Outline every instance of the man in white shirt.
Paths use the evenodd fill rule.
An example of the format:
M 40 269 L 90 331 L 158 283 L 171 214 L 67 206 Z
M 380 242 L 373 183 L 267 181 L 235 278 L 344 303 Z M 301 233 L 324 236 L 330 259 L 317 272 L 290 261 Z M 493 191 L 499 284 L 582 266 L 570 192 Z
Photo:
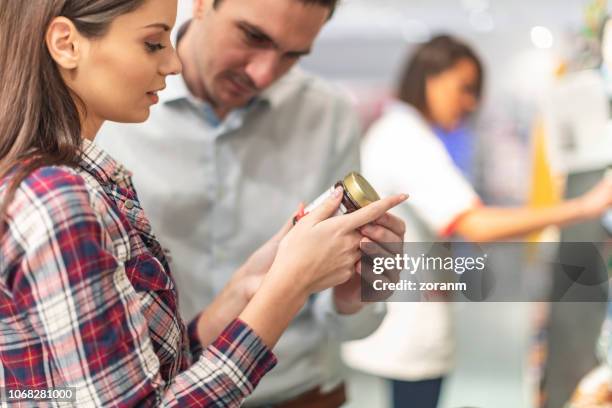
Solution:
M 309 53 L 320 30 L 333 13 L 338 0 L 195 0 L 192 20 L 180 30 L 177 49 L 183 65 L 183 76 L 168 79 L 168 90 L 160 95 L 160 104 L 152 109 L 150 119 L 143 125 L 106 125 L 96 141 L 133 171 L 137 191 L 159 239 L 170 250 L 174 275 L 181 294 L 180 300 L 183 318 L 190 319 L 219 293 L 234 271 L 296 211 L 300 202 L 312 200 L 350 172 L 359 168 L 359 124 L 349 102 L 332 86 L 293 67 L 300 57 Z M 274 348 L 279 364 L 260 384 L 246 406 L 291 406 L 295 403 L 341 405 L 344 397 L 336 367 L 339 341 L 365 337 L 376 329 L 385 315 L 383 304 L 367 305 L 361 302 L 357 278 L 311 299 Z M 361 233 L 379 242 L 402 241 L 397 231 L 398 219 L 392 218 L 390 224 L 369 226 Z

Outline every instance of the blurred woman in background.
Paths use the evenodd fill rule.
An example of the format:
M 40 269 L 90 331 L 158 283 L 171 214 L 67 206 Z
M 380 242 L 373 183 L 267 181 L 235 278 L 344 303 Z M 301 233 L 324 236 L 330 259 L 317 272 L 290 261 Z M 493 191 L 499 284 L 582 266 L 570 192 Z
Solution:
M 494 208 L 484 206 L 473 188 L 464 177 L 435 133 L 435 127 L 450 132 L 456 130 L 478 107 L 483 92 L 484 72 L 480 59 L 469 46 L 451 36 L 443 35 L 432 39 L 418 48 L 408 61 L 398 88 L 396 98 L 386 109 L 382 117 L 371 127 L 362 144 L 362 169 L 364 174 L 382 194 L 392 191 L 407 191 L 411 196 L 410 202 L 399 206 L 396 212 L 407 224 L 406 242 L 434 242 L 456 236 L 475 242 L 485 242 L 522 236 L 551 225 L 561 226 L 600 216 L 612 202 L 612 180 L 604 180 L 584 196 L 547 208 Z M 389 303 L 388 314 L 378 331 L 366 339 L 349 343 L 344 347 L 343 354 L 349 366 L 392 380 L 394 407 L 433 408 L 437 406 L 443 379 L 453 367 L 454 346 L 450 308 L 444 297 L 435 293 L 430 295 L 434 302 L 412 303 Z

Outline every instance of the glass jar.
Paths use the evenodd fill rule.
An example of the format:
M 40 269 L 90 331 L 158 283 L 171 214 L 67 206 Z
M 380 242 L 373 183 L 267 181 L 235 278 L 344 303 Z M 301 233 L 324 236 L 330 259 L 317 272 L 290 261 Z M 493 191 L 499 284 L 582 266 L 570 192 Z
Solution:
M 365 178 L 356 172 L 351 172 L 341 180 L 337 182 L 317 198 L 305 208 L 300 210 L 293 219 L 294 224 L 321 204 L 331 196 L 337 187 L 342 187 L 343 191 L 343 195 L 341 203 L 335 215 L 348 214 L 368 205 L 380 199 L 379 195 Z

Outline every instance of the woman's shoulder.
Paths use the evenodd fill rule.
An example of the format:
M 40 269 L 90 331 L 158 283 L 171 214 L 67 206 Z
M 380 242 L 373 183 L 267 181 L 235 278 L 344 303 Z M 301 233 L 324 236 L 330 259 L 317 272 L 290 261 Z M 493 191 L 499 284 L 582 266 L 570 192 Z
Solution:
M 102 188 L 94 185 L 86 179 L 79 169 L 68 166 L 61 165 L 59 166 L 43 166 L 32 171 L 23 179 L 15 191 L 15 195 L 8 208 L 7 214 L 10 220 L 25 222 L 25 219 L 43 221 L 54 224 L 68 221 L 87 214 L 95 214 L 100 197 L 103 193 Z
M 71 187 L 84 188 L 86 184 L 84 179 L 77 169 L 66 165 L 55 165 L 51 166 L 43 166 L 35 169 L 28 174 L 21 183 L 19 188 L 27 188 L 39 193 L 44 194 L 57 189 L 66 188 L 70 189 Z
M 77 168 L 63 165 L 57 166 L 44 166 L 33 170 L 22 180 L 17 190 L 18 195 L 25 195 L 31 199 L 67 200 L 81 196 L 89 196 L 91 192 L 91 187 Z
M 367 132 L 362 145 L 362 150 L 369 151 L 394 151 L 397 153 L 408 154 L 412 153 L 419 154 L 428 150 L 433 141 L 435 141 L 435 136 L 421 115 L 415 108 L 403 103 L 398 102 L 390 104 L 386 107 L 381 117 L 376 121 L 372 125 Z
M 413 107 L 403 102 L 395 101 L 386 106 L 383 113 L 380 118 L 373 123 L 368 132 L 368 136 L 399 138 L 405 140 L 431 136 L 432 132 L 420 112 Z

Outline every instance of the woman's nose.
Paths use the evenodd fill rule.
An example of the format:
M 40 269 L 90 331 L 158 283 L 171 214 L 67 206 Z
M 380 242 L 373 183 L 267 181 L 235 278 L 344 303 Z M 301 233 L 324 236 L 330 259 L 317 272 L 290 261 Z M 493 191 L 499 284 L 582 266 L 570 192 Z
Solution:
M 174 47 L 171 51 L 171 54 L 165 62 L 160 67 L 160 74 L 165 76 L 170 75 L 176 75 L 182 73 L 182 64 Z

